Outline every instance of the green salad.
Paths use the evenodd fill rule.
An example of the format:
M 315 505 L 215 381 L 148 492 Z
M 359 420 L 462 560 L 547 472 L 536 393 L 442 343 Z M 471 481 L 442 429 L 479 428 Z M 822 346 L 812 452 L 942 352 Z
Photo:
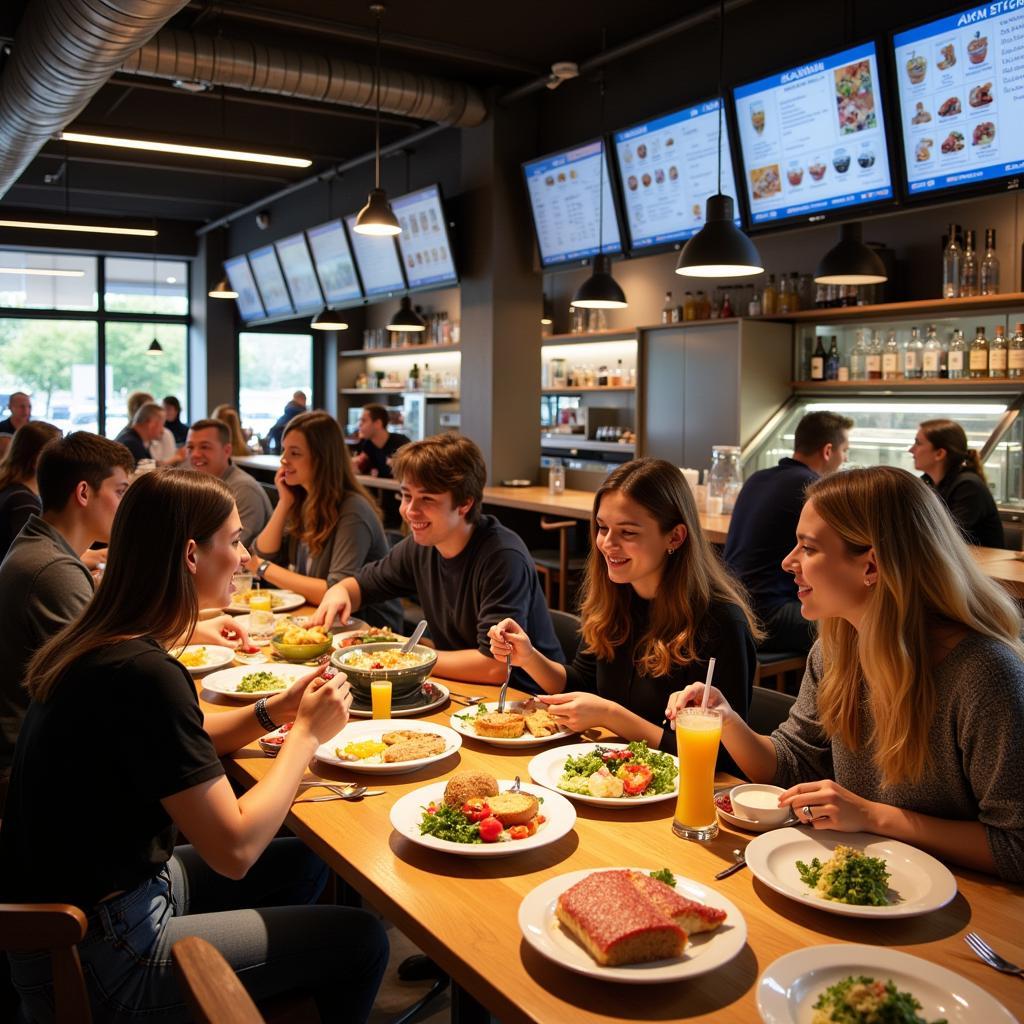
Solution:
M 558 788 L 571 793 L 607 798 L 626 798 L 666 794 L 674 790 L 678 769 L 672 756 L 657 750 L 651 750 L 645 741 L 632 741 L 624 749 L 614 749 L 598 745 L 590 752 L 567 758 L 558 782 Z
M 237 693 L 253 693 L 280 689 L 287 686 L 286 681 L 274 674 L 265 670 L 250 673 L 242 677 L 236 688 Z
M 424 812 L 419 826 L 420 834 L 432 836 L 437 839 L 453 842 L 477 844 L 482 843 L 478 824 L 471 821 L 469 817 L 458 808 L 443 804 L 432 804 Z
M 944 1019 L 929 1022 L 918 1014 L 921 1005 L 911 993 L 899 991 L 893 981 L 882 982 L 862 975 L 848 977 L 831 986 L 820 995 L 813 1008 L 815 1012 L 810 1024 L 948 1024 Z
M 809 865 L 797 860 L 796 865 L 802 881 L 827 900 L 853 905 L 874 906 L 885 906 L 890 904 L 888 885 L 889 874 L 886 870 L 886 860 L 867 856 L 854 848 L 838 845 L 830 858 L 823 863 L 815 856 Z

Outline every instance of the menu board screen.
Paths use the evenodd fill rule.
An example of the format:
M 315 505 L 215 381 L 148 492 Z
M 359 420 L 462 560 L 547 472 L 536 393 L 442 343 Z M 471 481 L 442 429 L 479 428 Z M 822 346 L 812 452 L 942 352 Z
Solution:
M 623 188 L 626 217 L 633 250 L 685 240 L 703 228 L 706 199 L 718 191 L 718 152 L 719 102 L 715 99 L 614 133 L 615 152 Z M 727 127 L 722 119 L 722 191 L 736 201 L 736 190 Z M 740 226 L 738 213 L 734 222 Z
M 280 240 L 274 244 L 297 312 L 309 312 L 320 308 L 324 304 L 313 263 L 303 234 L 300 233 Z
M 344 226 L 339 218 L 308 230 L 307 235 L 313 254 L 316 268 L 326 301 L 332 306 L 361 299 L 362 295 Z
M 1024 173 L 1024 2 L 1007 0 L 973 8 L 893 35 L 908 195 L 993 182 L 996 186 L 1012 184 L 1005 180 Z
M 542 266 L 581 260 L 597 255 L 600 237 L 601 250 L 606 253 L 621 253 L 621 238 L 610 183 L 609 169 L 602 142 L 598 140 L 523 164 L 535 224 Z M 599 233 L 599 219 L 604 222 Z M 603 218 L 600 212 L 603 202 Z
M 241 318 L 246 321 L 261 319 L 266 315 L 246 255 L 225 260 L 224 267 L 231 287 L 237 294 L 236 302 Z
M 456 283 L 457 277 L 438 187 L 433 185 L 392 199 L 392 206 L 403 231 L 397 236 L 406 278 L 410 289 Z
M 348 227 L 356 262 L 363 285 L 364 293 L 368 297 L 405 290 L 405 285 L 401 265 L 393 236 L 368 235 L 356 233 L 354 228 L 357 217 L 354 213 L 345 218 Z
M 295 313 L 273 246 L 267 246 L 249 253 L 250 264 L 263 301 L 263 305 L 268 316 L 274 316 Z
M 793 219 L 816 219 L 835 211 L 893 199 L 877 54 L 871 42 L 734 89 L 734 96 L 752 225 L 765 225 Z

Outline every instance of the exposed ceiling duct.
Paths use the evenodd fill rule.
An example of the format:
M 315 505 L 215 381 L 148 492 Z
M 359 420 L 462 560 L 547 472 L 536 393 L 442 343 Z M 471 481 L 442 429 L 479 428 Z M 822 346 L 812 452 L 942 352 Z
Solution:
M 0 199 L 16 181 L 44 144 L 80 114 L 95 94 L 133 51 L 152 38 L 173 15 L 186 6 L 188 0 L 31 0 L 17 30 L 13 50 L 0 81 Z
M 253 92 L 272 94 L 369 109 L 374 105 L 374 70 L 371 65 L 235 39 L 215 38 L 167 28 L 129 57 L 119 69 L 125 73 L 164 79 L 204 82 Z M 425 121 L 460 127 L 473 127 L 483 122 L 488 114 L 480 91 L 464 83 L 385 68 L 381 72 L 381 110 Z

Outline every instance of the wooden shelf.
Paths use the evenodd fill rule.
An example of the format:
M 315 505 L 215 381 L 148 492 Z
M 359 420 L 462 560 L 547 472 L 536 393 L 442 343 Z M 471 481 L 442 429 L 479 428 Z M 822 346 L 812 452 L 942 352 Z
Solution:
M 447 345 L 435 345 L 409 346 L 398 348 L 368 349 L 344 350 L 339 354 L 344 358 L 360 358 L 373 357 L 406 356 L 412 354 L 427 354 L 447 352 L 460 352 L 460 344 L 449 344 Z
M 805 380 L 792 382 L 792 389 L 797 392 L 829 392 L 852 393 L 856 392 L 907 393 L 932 391 L 949 394 L 950 389 L 976 393 L 1001 394 L 1018 392 L 1024 385 L 1024 380 L 1007 378 L 970 379 L 922 378 L 907 379 L 902 378 L 895 380 L 816 381 Z
M 596 341 L 621 340 L 635 340 L 639 328 L 631 327 L 619 329 L 605 329 L 592 331 L 550 335 L 542 337 L 542 346 L 552 345 L 577 344 Z
M 453 400 L 459 398 L 459 393 L 430 391 L 428 392 L 405 388 L 370 389 L 366 388 L 343 388 L 338 391 L 343 395 L 357 396 L 362 395 L 380 395 L 385 394 L 392 395 L 415 394 L 423 394 L 429 399 Z
M 588 393 L 601 392 L 605 393 L 614 392 L 631 392 L 635 391 L 635 385 L 623 385 L 621 386 L 589 386 L 558 388 L 542 388 L 542 394 L 547 395 L 569 395 L 583 393 Z
M 637 331 L 649 332 L 659 330 L 698 327 L 711 325 L 736 324 L 747 318 L 733 316 L 733 317 L 704 318 L 693 320 L 685 320 L 667 323 L 661 323 L 637 327 Z
M 755 317 L 750 319 L 789 323 L 823 322 L 876 319 L 887 317 L 909 317 L 927 315 L 956 316 L 976 311 L 1017 307 L 1024 307 L 1024 294 L 1020 292 L 952 299 L 929 299 L 862 306 L 825 308 L 800 311 L 792 314 Z

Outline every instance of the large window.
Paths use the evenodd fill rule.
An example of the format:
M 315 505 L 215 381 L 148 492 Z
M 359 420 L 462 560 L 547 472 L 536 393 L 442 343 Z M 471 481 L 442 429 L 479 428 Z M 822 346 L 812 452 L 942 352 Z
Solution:
M 44 309 L 66 311 L 96 311 L 98 307 L 97 282 L 97 257 L 13 251 L 0 251 L 0 306 L 19 309 Z
M 182 419 L 187 422 L 187 373 L 186 366 L 187 326 L 180 324 L 161 324 L 113 321 L 106 324 L 106 358 L 108 373 L 105 432 L 108 437 L 114 437 L 127 423 L 126 402 L 130 392 L 141 390 L 153 395 L 157 402 L 170 395 L 176 396 L 182 404 Z M 162 350 L 156 354 L 149 350 L 154 338 Z
M 308 405 L 312 408 L 313 362 L 312 336 L 308 334 L 241 332 L 239 336 L 239 410 L 243 428 L 248 429 L 262 441 L 296 391 L 304 391 Z
M 185 261 L 106 257 L 105 262 L 105 309 L 109 312 L 179 315 L 188 314 L 188 269 Z

